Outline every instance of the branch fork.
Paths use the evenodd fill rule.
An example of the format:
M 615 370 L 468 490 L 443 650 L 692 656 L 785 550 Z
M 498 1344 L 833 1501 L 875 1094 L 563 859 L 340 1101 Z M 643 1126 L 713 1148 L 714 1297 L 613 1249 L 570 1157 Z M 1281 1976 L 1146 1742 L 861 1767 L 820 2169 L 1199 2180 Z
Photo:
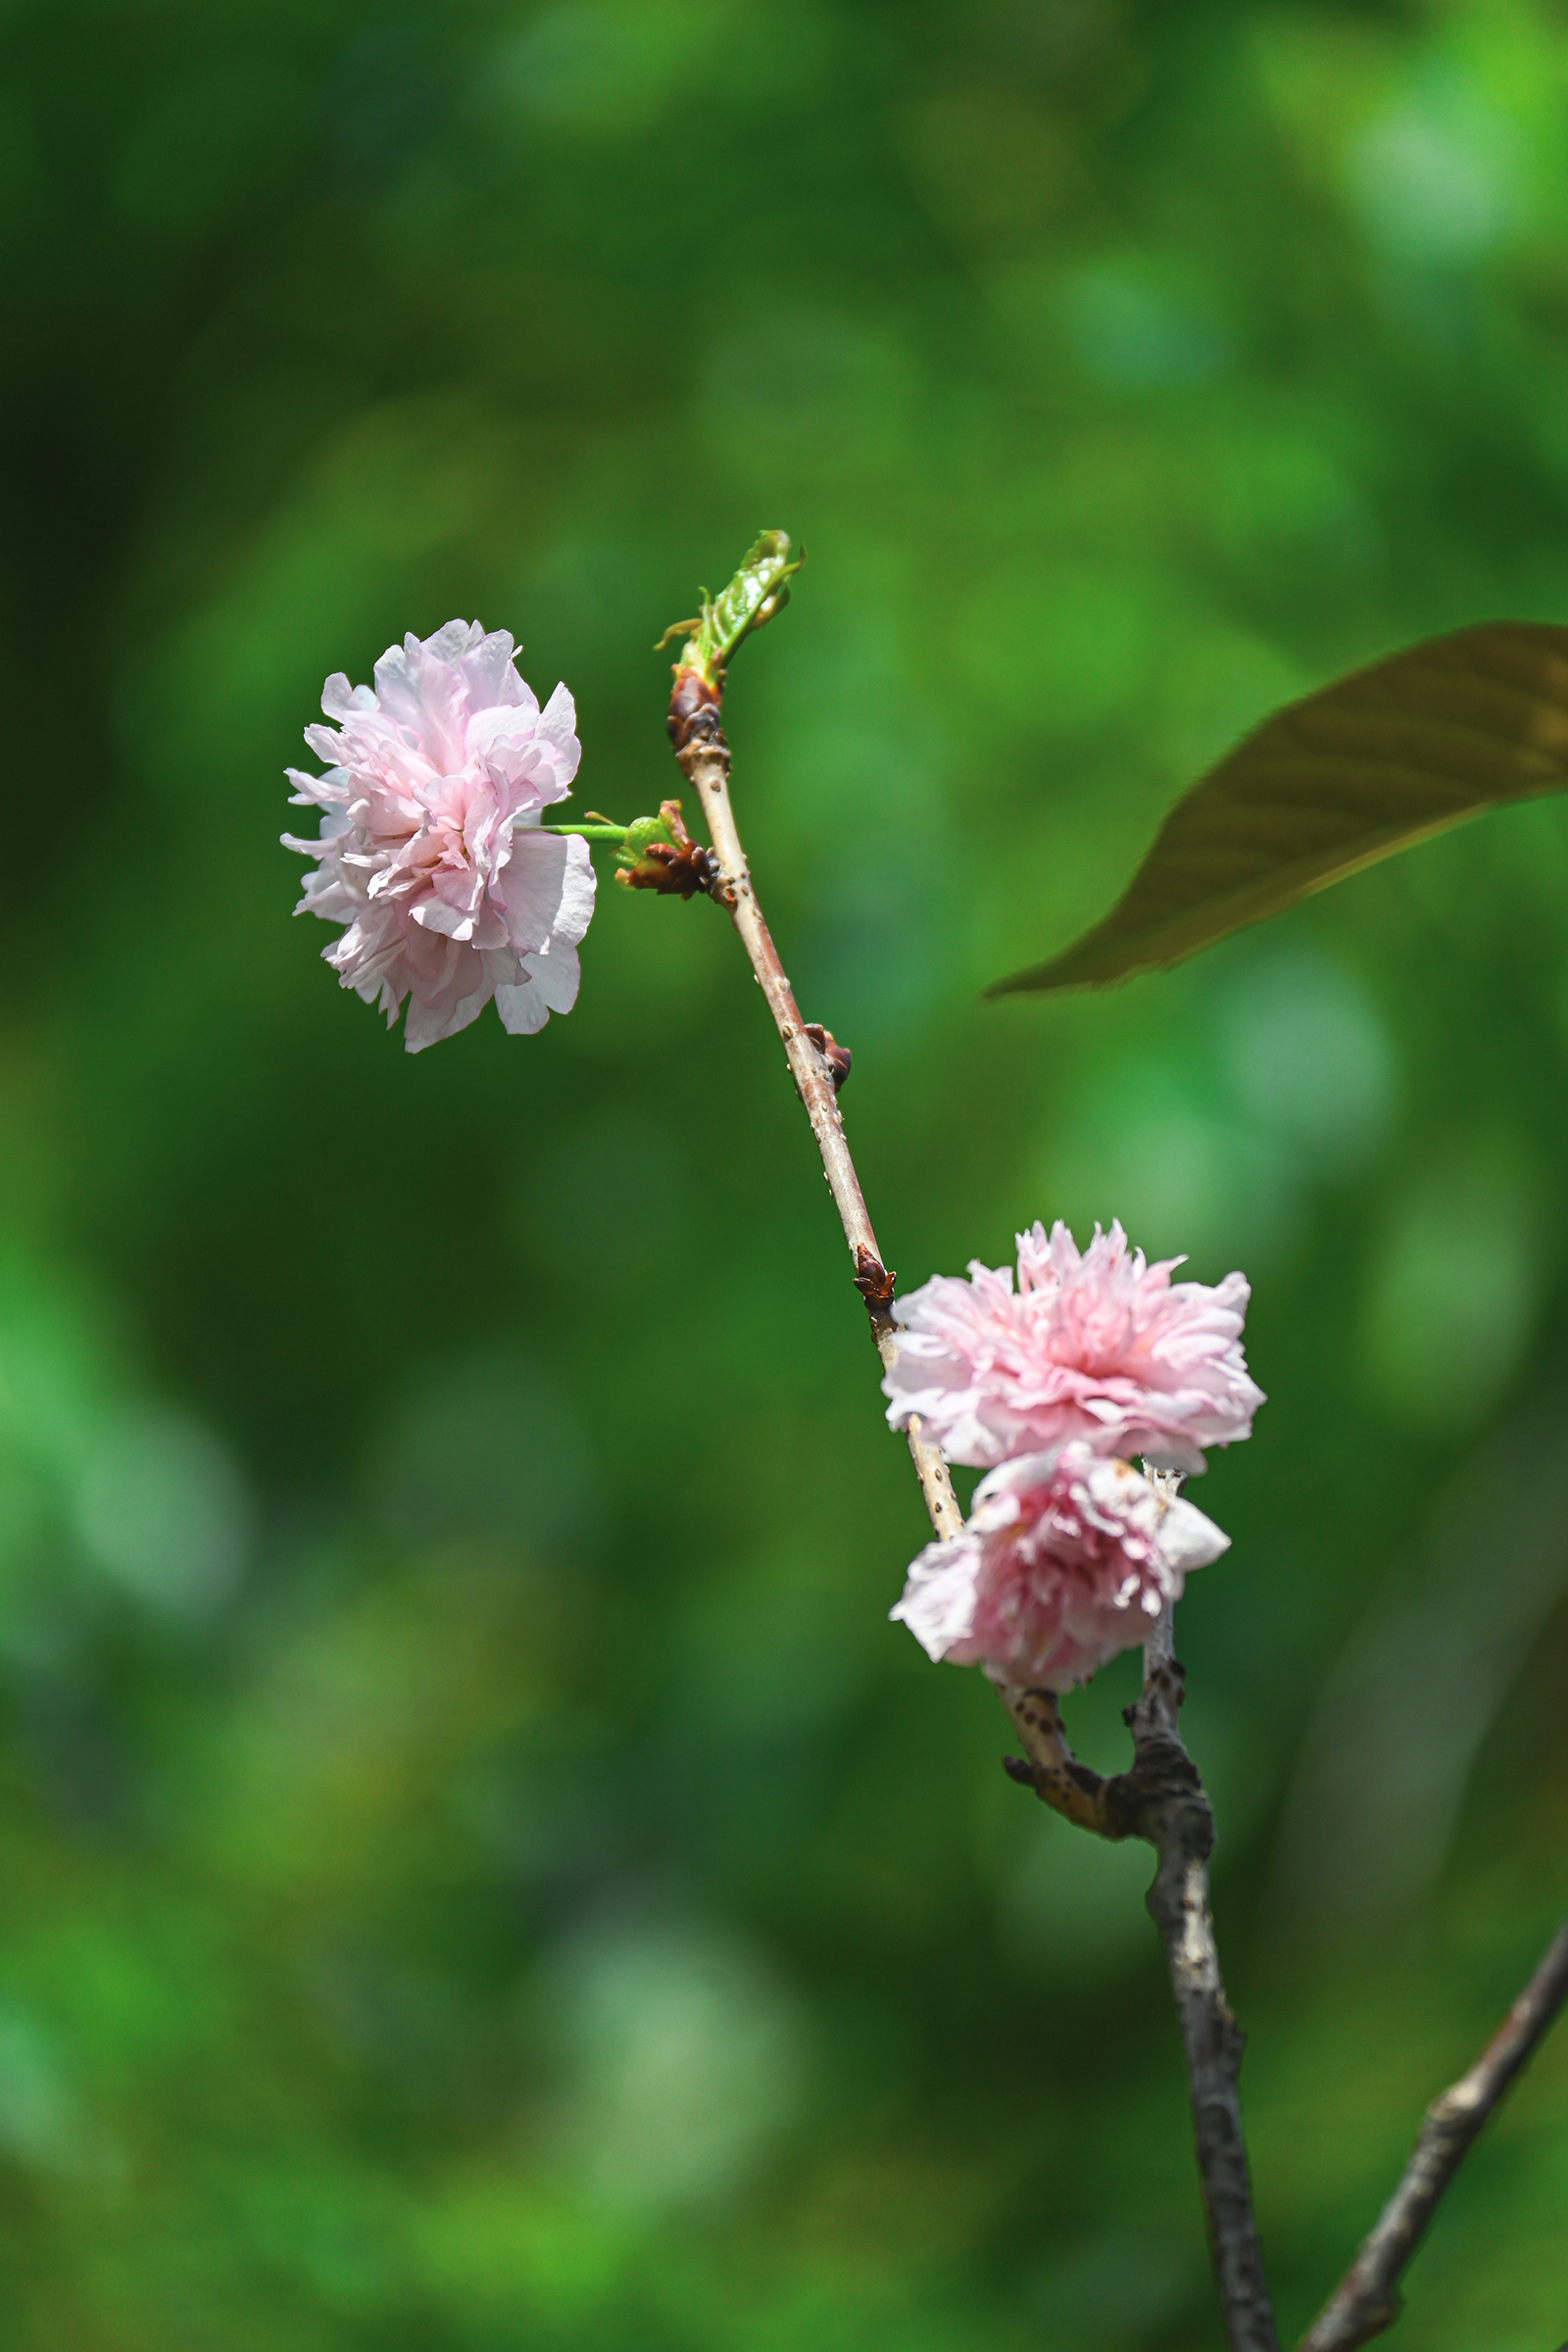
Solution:
M 1196 2146 L 1213 2260 L 1233 2352 L 1280 2352 L 1255 2227 L 1239 2099 L 1239 2070 L 1246 2041 L 1225 1995 L 1208 1898 L 1207 1864 L 1214 1840 L 1212 1814 L 1200 1778 L 1178 1734 L 1177 1719 L 1184 1695 L 1184 1670 L 1171 1652 L 1171 1613 L 1168 1609 L 1150 1633 L 1141 1697 L 1123 1713 L 1133 1736 L 1134 1762 L 1128 1771 L 1105 1779 L 1078 1762 L 1066 1740 L 1055 1696 L 1048 1690 L 1003 1688 L 1001 1695 L 1027 1754 L 1004 1760 L 1008 1774 L 1075 1825 L 1113 1841 L 1138 1837 L 1154 1846 L 1158 1864 L 1146 1901 L 1164 1947 L 1187 2059 Z

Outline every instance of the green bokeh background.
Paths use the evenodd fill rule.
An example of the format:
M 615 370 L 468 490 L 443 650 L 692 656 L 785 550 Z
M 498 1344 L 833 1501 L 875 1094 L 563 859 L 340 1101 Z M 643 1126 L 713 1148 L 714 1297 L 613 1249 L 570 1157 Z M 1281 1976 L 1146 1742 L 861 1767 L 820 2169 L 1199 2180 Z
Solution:
M 416 1059 L 324 970 L 276 833 L 322 677 L 462 613 L 516 633 L 531 681 L 578 696 L 585 802 L 630 815 L 672 789 L 653 638 L 769 523 L 810 549 L 792 610 L 738 662 L 727 707 L 743 828 L 802 1004 L 856 1049 L 846 1112 L 886 1254 L 906 1281 L 1005 1255 L 1020 1222 L 1121 1216 L 1141 1244 L 1253 1276 L 1250 1359 L 1272 1401 L 1197 1493 L 1236 1539 L 1182 1607 L 1191 1738 L 1219 1813 L 1218 1918 L 1240 2011 L 1261 2221 L 1286 2327 L 1304 2324 L 1394 2177 L 1424 2100 L 1468 2059 L 1544 1942 L 1568 1891 L 1568 1346 L 1563 1342 L 1568 807 L 1526 807 L 1432 844 L 1168 976 L 1102 998 L 981 1004 L 978 991 L 1103 911 L 1177 787 L 1280 699 L 1421 634 L 1493 614 L 1568 618 L 1568 31 L 1545 0 L 1327 7 L 1056 0 L 15 0 L 3 19 L 7 441 L 19 497 L 7 586 L 8 879 L 0 1047 L 0 2208 L 5 2343 L 21 2352 L 1194 2352 L 1219 2342 L 1143 1852 L 1079 1840 L 1002 1777 L 1005 1728 L 980 1676 L 932 1667 L 885 1614 L 923 1528 L 803 1120 L 730 929 L 711 907 L 603 891 L 577 1011 L 526 1042 L 482 1021 Z M 1568 2334 L 1568 2034 L 1546 2049 L 1455 2190 L 1411 2276 L 1404 2352 L 1546 2352 Z M 1089 1755 L 1115 1760 L 1128 1659 L 1071 1707 Z

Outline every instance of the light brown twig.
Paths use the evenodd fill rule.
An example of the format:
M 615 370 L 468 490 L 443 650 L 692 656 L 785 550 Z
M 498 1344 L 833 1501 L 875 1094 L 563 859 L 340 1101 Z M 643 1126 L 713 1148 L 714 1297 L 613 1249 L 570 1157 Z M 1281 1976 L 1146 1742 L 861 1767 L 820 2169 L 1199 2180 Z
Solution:
M 884 1267 L 844 1131 L 832 1066 L 808 1033 L 759 904 L 732 811 L 728 788 L 730 758 L 714 702 L 685 721 L 675 757 L 705 809 L 719 875 L 711 894 L 728 907 L 771 1013 L 821 1155 L 824 1172 L 855 1264 L 855 1281 L 865 1298 L 875 1343 L 885 1367 L 891 1365 L 899 1344 L 890 1310 L 892 1280 Z M 921 1439 L 917 1420 L 910 1420 L 906 1438 L 931 1524 L 938 1536 L 957 1534 L 963 1521 L 941 1451 Z
M 1403 2176 L 1341 2283 L 1301 2342 L 1299 2352 L 1351 2352 L 1391 2327 L 1401 2309 L 1396 2284 L 1437 2205 L 1491 2113 L 1539 2046 L 1568 1997 L 1568 1927 L 1563 1926 L 1491 2040 L 1470 2069 L 1429 2106 Z

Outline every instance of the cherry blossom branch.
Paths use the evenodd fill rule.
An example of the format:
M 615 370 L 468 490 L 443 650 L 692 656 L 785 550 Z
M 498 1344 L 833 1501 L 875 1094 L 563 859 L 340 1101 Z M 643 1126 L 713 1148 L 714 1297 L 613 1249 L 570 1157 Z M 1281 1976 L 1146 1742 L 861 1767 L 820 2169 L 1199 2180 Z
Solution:
M 1436 2208 L 1491 2113 L 1541 2043 L 1568 1997 L 1568 1925 L 1564 1925 L 1475 2064 L 1429 2106 L 1403 2176 L 1341 2283 L 1301 2342 L 1298 2352 L 1351 2352 L 1391 2327 L 1401 2309 L 1396 2283 Z
M 1244 2038 L 1225 1999 L 1208 1902 L 1206 1863 L 1213 1841 L 1212 1816 L 1201 1784 L 1175 1730 L 1183 1674 L 1173 1658 L 1168 1611 L 1146 1646 L 1144 1694 L 1128 1713 L 1136 1755 L 1131 1772 L 1106 1781 L 1077 1763 L 1065 1741 L 1054 1697 L 1045 1690 L 1003 1690 L 1002 1698 L 1026 1747 L 1028 1760 L 1008 1759 L 1009 1771 L 1069 1819 L 1109 1838 L 1145 1838 L 1155 1847 L 1158 1866 L 1147 1902 L 1166 1949 L 1189 2072 L 1199 2168 L 1231 2352 L 1280 2352 L 1253 2220 L 1237 2084 Z M 719 724 L 725 665 L 740 639 L 777 612 L 788 596 L 789 541 L 783 533 L 763 533 L 723 596 L 678 629 L 691 632 L 676 665 L 667 725 L 677 761 L 707 813 L 711 852 L 690 842 L 673 804 L 663 804 L 666 832 L 647 866 L 621 877 L 635 887 L 707 891 L 728 908 L 770 1010 L 813 1132 L 884 1367 L 891 1367 L 899 1348 L 892 1310 L 894 1275 L 884 1266 L 847 1142 L 836 1097 L 848 1062 L 827 1032 L 804 1022 L 757 897 L 729 798 L 730 752 Z M 906 1437 L 931 1523 L 938 1537 L 956 1535 L 964 1524 L 941 1451 L 921 1439 L 918 1418 L 910 1417 Z
M 1239 2071 L 1246 2040 L 1225 1996 L 1208 1896 L 1207 1863 L 1213 1842 L 1212 1815 L 1204 1789 L 1176 1729 L 1185 1676 L 1172 1651 L 1172 1611 L 1165 1610 L 1144 1650 L 1144 1687 L 1126 1717 L 1133 1736 L 1134 1761 L 1130 1771 L 1105 1780 L 1077 1762 L 1067 1744 L 1054 1696 L 1046 1690 L 1003 1690 L 1004 1702 L 1026 1749 L 1025 1759 L 1007 1758 L 1007 1771 L 1066 1818 L 1109 1839 L 1144 1838 L 1153 1845 L 1158 1860 L 1146 1902 L 1164 1945 L 1187 2063 L 1196 2150 L 1213 2262 L 1232 2352 L 1280 2352 L 1257 2236 L 1239 2100 Z

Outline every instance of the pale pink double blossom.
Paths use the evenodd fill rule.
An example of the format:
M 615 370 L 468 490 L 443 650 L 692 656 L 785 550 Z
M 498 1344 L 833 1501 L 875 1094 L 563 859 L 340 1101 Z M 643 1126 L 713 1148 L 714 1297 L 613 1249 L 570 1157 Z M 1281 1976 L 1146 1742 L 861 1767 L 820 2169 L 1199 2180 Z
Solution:
M 1247 1438 L 1262 1396 L 1248 1374 L 1240 1341 L 1250 1286 L 1238 1272 L 1214 1287 L 1170 1279 L 1180 1258 L 1149 1265 L 1116 1222 L 1082 1250 L 1059 1220 L 1048 1237 L 1042 1224 L 1017 1237 L 1017 1274 L 972 1262 L 969 1278 L 936 1277 L 894 1307 L 905 1333 L 884 1386 L 894 1426 L 915 1417 L 951 1462 L 989 1468 L 962 1534 L 925 1547 L 892 1615 L 906 1622 L 932 1657 L 984 1665 L 996 1681 L 1060 1691 L 1085 1679 L 1118 1650 L 1143 1643 L 1159 1612 L 1178 1597 L 1187 1572 L 1217 1557 L 1230 1542 L 1206 1517 L 1131 1467 L 1130 1454 L 1163 1470 L 1201 1471 L 1204 1446 Z
M 322 954 L 345 986 L 380 1005 L 390 1026 L 407 997 L 405 1045 L 413 1053 L 468 1025 L 492 997 L 508 1031 L 531 1034 L 575 1002 L 579 979 L 577 948 L 593 912 L 595 879 L 585 840 L 539 831 L 541 810 L 567 795 L 580 759 L 572 696 L 560 684 L 543 710 L 515 669 L 512 635 L 454 619 L 424 642 L 410 634 L 375 664 L 373 690 L 334 673 L 323 687 L 322 711 L 341 725 L 308 727 L 306 744 L 330 765 L 318 778 L 290 768 L 294 802 L 323 809 L 318 840 L 283 836 L 285 845 L 319 861 L 296 908 L 348 926 Z
M 1192 1472 L 1204 1468 L 1202 1446 L 1245 1439 L 1263 1396 L 1247 1373 L 1240 1342 L 1250 1285 L 1235 1271 L 1216 1286 L 1170 1280 L 1181 1258 L 1148 1264 L 1116 1221 L 1080 1252 L 1070 1231 L 1058 1220 L 1048 1237 L 1041 1223 L 1017 1237 L 1017 1274 L 972 1261 L 968 1279 L 937 1276 L 893 1307 L 904 1333 L 895 1364 L 883 1384 L 895 1427 L 918 1414 L 924 1432 L 953 1462 L 983 1468 L 1073 1438 L 1109 1456 L 1141 1455 L 1156 1467 Z
M 1145 1642 L 1158 1614 L 1179 1597 L 1188 1572 L 1218 1557 L 1231 1541 L 1193 1504 L 1160 1490 L 1127 1462 L 1108 1458 L 1076 1441 L 1002 1464 L 979 1483 L 968 1524 L 959 1536 L 928 1544 L 911 1565 L 906 1591 L 891 1615 L 906 1623 L 933 1659 L 982 1664 L 998 1683 L 1059 1692 L 1083 1681 L 1119 1650 Z

